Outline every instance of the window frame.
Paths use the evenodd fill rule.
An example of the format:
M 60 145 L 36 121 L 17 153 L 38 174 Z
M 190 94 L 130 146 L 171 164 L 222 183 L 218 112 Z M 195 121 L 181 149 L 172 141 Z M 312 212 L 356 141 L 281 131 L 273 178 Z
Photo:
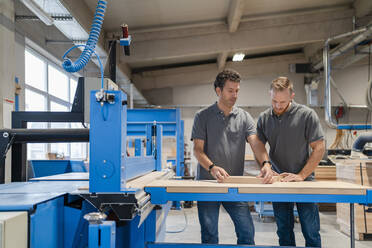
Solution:
M 51 61 L 44 56 L 39 53 L 29 46 L 25 46 L 25 53 L 27 52 L 44 62 L 43 74 L 45 74 L 44 79 L 44 85 L 46 90 L 44 91 L 28 84 L 25 77 L 25 89 L 38 94 L 42 95 L 45 99 L 46 104 L 45 108 L 47 112 L 51 111 L 51 102 L 54 102 L 58 104 L 62 105 L 71 111 L 73 101 L 71 93 L 71 81 L 73 80 L 77 82 L 78 78 L 75 76 L 65 72 L 61 66 Z M 67 77 L 68 81 L 67 95 L 68 99 L 67 101 L 63 99 L 59 98 L 55 96 L 50 93 L 49 84 L 49 66 L 51 66 L 62 73 Z M 85 148 L 82 149 L 84 154 L 80 154 L 83 156 L 79 158 L 71 158 L 72 153 L 71 150 L 71 143 L 66 142 L 68 147 L 68 154 L 64 155 L 70 157 L 70 159 L 86 159 L 88 155 L 88 143 L 85 144 Z M 45 150 L 46 154 L 51 152 L 51 143 L 47 143 Z M 50 129 L 52 124 L 51 122 L 47 122 L 47 128 Z M 72 128 L 71 123 L 68 123 L 68 128 Z M 36 158 L 27 157 L 28 160 Z M 26 67 L 26 61 L 25 59 L 25 69 Z M 26 103 L 27 98 L 24 102 Z

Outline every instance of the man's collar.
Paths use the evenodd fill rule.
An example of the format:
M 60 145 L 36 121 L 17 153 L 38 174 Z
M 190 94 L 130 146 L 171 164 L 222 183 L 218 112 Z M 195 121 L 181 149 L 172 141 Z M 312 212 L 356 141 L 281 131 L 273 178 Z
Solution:
M 220 113 L 223 114 L 223 112 L 218 106 L 218 102 L 215 102 L 215 104 L 213 104 L 213 109 L 216 113 Z M 230 115 L 232 114 L 237 115 L 239 110 L 237 109 L 239 108 L 234 105 L 230 113 Z
M 282 116 L 284 115 L 288 115 L 294 113 L 294 111 L 296 107 L 298 104 L 293 100 L 292 100 L 290 105 L 286 111 L 286 112 L 282 114 Z M 277 116 L 274 111 L 272 106 L 271 105 L 271 110 L 270 112 L 273 117 L 273 115 Z

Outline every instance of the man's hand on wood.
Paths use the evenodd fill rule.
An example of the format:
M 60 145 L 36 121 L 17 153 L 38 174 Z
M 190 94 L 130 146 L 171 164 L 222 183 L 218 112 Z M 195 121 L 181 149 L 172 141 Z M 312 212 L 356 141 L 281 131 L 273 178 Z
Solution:
M 215 166 L 211 169 L 210 174 L 216 179 L 217 179 L 218 182 L 222 182 L 225 179 L 229 177 L 229 175 L 223 168 L 218 166 Z

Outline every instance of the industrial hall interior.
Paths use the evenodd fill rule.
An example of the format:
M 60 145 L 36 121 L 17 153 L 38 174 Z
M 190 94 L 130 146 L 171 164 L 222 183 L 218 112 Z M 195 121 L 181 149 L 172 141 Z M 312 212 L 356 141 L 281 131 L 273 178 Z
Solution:
M 198 248 L 281 247 L 372 248 L 372 0 L 0 0 L 0 248 Z

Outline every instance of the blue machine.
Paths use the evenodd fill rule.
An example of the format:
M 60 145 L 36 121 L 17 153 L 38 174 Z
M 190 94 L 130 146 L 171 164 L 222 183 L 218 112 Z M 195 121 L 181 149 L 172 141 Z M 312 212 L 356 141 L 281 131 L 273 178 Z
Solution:
M 160 241 L 165 237 L 165 218 L 172 205 L 171 203 L 156 205 L 150 203 L 150 198 L 143 188 L 131 188 L 127 187 L 129 180 L 138 178 L 154 171 L 162 171 L 161 156 L 162 136 L 172 136 L 177 137 L 177 162 L 179 166 L 183 165 L 183 124 L 180 118 L 180 111 L 176 109 L 162 110 L 164 109 L 127 110 L 126 101 L 126 96 L 123 92 L 115 91 L 107 92 L 100 91 L 91 93 L 90 162 L 89 183 L 84 173 L 77 173 L 77 177 L 72 173 L 50 176 L 51 174 L 69 172 L 69 161 L 56 161 L 55 166 L 59 171 L 51 171 L 54 162 L 49 161 L 45 163 L 36 160 L 33 167 L 50 168 L 38 175 L 47 177 L 35 178 L 29 182 L 23 182 L 0 185 L 0 212 L 17 211 L 27 212 L 29 232 L 28 243 L 31 248 L 76 247 L 145 247 L 145 244 Z M 128 137 L 144 137 L 146 141 L 146 151 L 142 142 L 136 142 L 136 156 L 129 157 L 126 149 Z M 97 211 L 108 214 L 108 219 L 100 221 L 87 221 L 84 216 L 88 217 Z M 178 175 L 182 175 L 183 169 L 177 168 Z M 168 176 L 173 173 L 164 173 Z

